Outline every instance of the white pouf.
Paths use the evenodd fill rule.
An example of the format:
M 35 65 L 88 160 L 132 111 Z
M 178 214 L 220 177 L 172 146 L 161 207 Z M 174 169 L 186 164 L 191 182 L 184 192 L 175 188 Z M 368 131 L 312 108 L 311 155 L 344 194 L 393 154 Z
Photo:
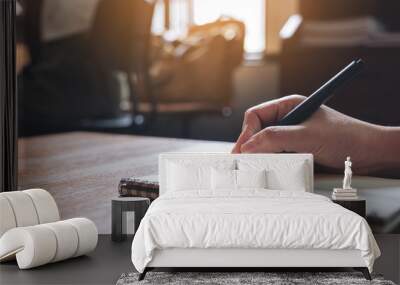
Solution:
M 96 226 L 91 220 L 84 218 L 76 218 L 63 221 L 59 221 L 60 215 L 56 204 L 52 196 L 46 191 L 42 189 L 32 189 L 30 190 L 0 193 L 0 212 L 1 216 L 0 231 L 0 262 L 17 258 L 16 259 L 20 269 L 26 269 L 86 254 L 95 249 L 98 241 L 98 234 Z
M 7 199 L 1 195 L 0 196 L 0 215 L 1 219 L 0 224 L 0 237 L 6 232 L 11 229 L 17 227 L 16 222 L 14 214 L 11 205 Z
M 33 202 L 35 206 L 36 211 L 39 220 L 39 224 L 49 223 L 59 221 L 60 219 L 58 208 L 54 199 L 50 194 L 50 193 L 42 189 L 31 189 L 23 191 L 22 192 L 29 195 Z
M 14 217 L 17 227 L 31 226 L 39 224 L 38 216 L 36 212 L 35 207 L 32 200 L 29 195 L 21 191 L 17 191 L 13 192 L 4 192 L 0 194 L 7 199 L 10 204 L 13 211 Z

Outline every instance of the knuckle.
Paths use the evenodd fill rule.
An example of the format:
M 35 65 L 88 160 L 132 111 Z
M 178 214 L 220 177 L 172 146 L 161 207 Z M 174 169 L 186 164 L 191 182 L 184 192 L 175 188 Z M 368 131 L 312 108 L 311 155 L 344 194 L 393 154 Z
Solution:
M 267 128 L 266 128 L 264 132 L 264 136 L 269 139 L 276 139 L 279 135 L 280 131 L 279 133 L 279 128 L 274 126 L 272 126 Z
M 255 117 L 256 119 L 256 113 L 255 115 L 254 109 L 249 109 L 245 112 L 244 117 L 245 122 L 255 121 L 254 120 Z
M 279 127 L 276 127 L 272 126 L 274 127 L 269 127 L 263 131 L 263 143 L 271 148 L 273 148 L 280 144 L 281 139 L 281 132 L 279 131 Z
M 302 95 L 294 94 L 287 97 L 290 98 L 288 99 L 298 102 L 304 101 L 302 100 L 306 99 L 306 97 Z
M 248 117 L 250 113 L 249 109 L 248 111 L 247 109 L 244 114 L 244 118 L 248 118 Z
M 244 117 L 247 118 L 253 115 L 253 111 L 254 112 L 252 108 L 248 109 L 247 109 L 244 114 Z

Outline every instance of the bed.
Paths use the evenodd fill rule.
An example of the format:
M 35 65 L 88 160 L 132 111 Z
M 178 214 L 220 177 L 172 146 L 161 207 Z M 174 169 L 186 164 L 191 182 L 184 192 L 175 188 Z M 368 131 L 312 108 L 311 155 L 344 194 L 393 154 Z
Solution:
M 313 157 L 309 154 L 267 154 L 167 153 L 159 156 L 160 197 L 153 202 L 137 230 L 132 245 L 132 261 L 136 269 L 141 273 L 138 279 L 143 279 L 147 271 L 155 268 L 214 267 L 250 268 L 291 267 L 351 267 L 363 272 L 364 276 L 369 280 L 375 259 L 381 254 L 367 222 L 362 217 L 334 203 L 324 196 L 313 194 Z

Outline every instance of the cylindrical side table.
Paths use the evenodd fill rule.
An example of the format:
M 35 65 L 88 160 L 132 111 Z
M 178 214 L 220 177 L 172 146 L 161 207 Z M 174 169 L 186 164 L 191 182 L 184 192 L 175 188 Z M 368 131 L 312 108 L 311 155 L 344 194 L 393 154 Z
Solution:
M 133 225 L 127 225 L 129 221 L 127 217 L 134 213 L 134 231 L 136 231 L 150 204 L 150 200 L 148 198 L 136 197 L 118 197 L 112 199 L 112 241 L 121 241 L 126 240 L 127 236 L 127 232 L 126 228 Z

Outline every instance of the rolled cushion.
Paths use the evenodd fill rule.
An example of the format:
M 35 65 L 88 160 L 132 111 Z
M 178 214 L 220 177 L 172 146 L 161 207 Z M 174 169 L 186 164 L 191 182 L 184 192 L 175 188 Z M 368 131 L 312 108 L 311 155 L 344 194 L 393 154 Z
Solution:
M 26 269 L 36 267 L 47 263 L 60 261 L 65 259 L 82 255 L 94 250 L 97 244 L 97 229 L 93 222 L 83 217 L 74 219 L 33 226 L 15 228 L 8 231 L 0 238 L 0 261 L 7 260 L 16 256 L 17 262 L 20 269 Z
M 8 199 L 1 195 L 0 196 L 0 237 L 6 232 L 11 229 L 16 227 L 16 220 L 14 215 L 13 210 Z
M 32 200 L 36 210 L 38 216 L 39 224 L 49 223 L 59 221 L 60 219 L 59 211 L 55 201 L 51 194 L 45 190 L 41 189 L 30 189 L 21 192 L 28 194 Z
M 0 238 L 0 261 L 12 259 L 15 254 L 16 256 L 17 262 L 20 269 L 26 269 L 42 265 L 51 262 L 55 255 L 57 247 L 57 242 L 54 233 L 48 228 L 41 225 L 34 226 L 15 228 L 8 231 Z
M 51 262 L 60 261 L 74 256 L 78 248 L 79 239 L 78 234 L 74 227 L 70 224 L 66 222 L 57 222 L 53 223 L 49 223 L 42 226 L 49 228 L 54 234 L 56 238 L 57 246 L 55 255 Z
M 72 218 L 74 219 L 65 220 L 65 222 L 70 224 L 74 227 L 78 234 L 78 247 L 73 257 L 79 256 L 85 254 L 94 250 L 97 244 L 98 240 L 98 233 L 97 228 L 94 223 L 90 220 L 85 218 Z
M 16 222 L 17 227 L 21 227 L 30 226 L 38 224 L 38 216 L 34 205 L 32 200 L 29 195 L 21 191 L 16 191 L 12 192 L 4 192 L 0 194 L 7 199 L 10 203 L 11 207 L 12 207 Z
M 58 208 L 54 199 L 46 190 L 40 189 L 29 189 L 31 190 L 7 192 L 0 193 L 0 237 L 8 230 L 15 227 L 33 226 L 34 225 L 58 221 L 60 218 Z

